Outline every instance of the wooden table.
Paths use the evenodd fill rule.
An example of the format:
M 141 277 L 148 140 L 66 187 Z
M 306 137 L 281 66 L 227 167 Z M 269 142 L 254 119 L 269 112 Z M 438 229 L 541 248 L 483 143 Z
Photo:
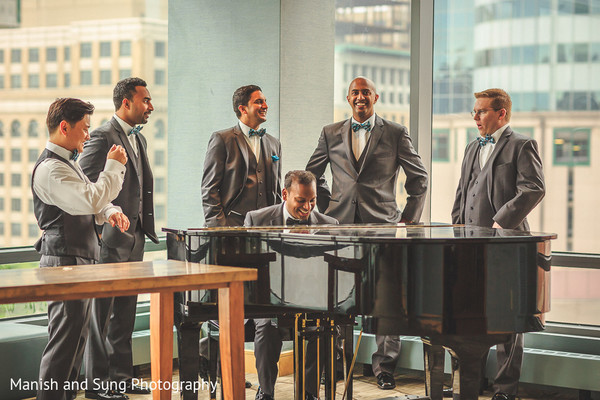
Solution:
M 243 281 L 256 280 L 257 274 L 256 269 L 208 265 L 174 260 L 161 260 L 146 262 L 136 262 L 11 270 L 0 271 L 0 304 L 52 300 L 68 300 L 99 297 L 123 296 L 151 292 L 150 320 L 151 342 L 151 371 L 153 383 L 161 382 L 160 390 L 153 391 L 153 400 L 171 400 L 171 389 L 173 348 L 173 328 L 174 292 L 196 289 L 218 289 L 222 380 L 225 399 L 245 399 L 244 361 L 243 348 L 244 335 L 243 322 Z

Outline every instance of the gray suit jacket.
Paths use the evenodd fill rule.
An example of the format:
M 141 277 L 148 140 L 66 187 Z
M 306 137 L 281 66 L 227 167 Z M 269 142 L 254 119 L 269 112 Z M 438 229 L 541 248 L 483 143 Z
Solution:
M 283 204 L 277 204 L 272 206 L 267 207 L 257 210 L 248 212 L 243 225 L 249 227 L 252 226 L 278 226 L 283 225 Z M 338 224 L 337 220 L 326 215 L 322 214 L 315 210 L 313 210 L 310 215 L 310 225 Z
M 136 156 L 127 136 L 117 121 L 114 117 L 91 133 L 91 139 L 85 143 L 83 152 L 79 162 L 84 172 L 92 182 L 96 181 L 105 164 L 107 154 L 113 144 L 120 145 L 126 149 L 128 158 L 123 186 L 118 196 L 112 203 L 121 207 L 123 212 L 130 219 L 130 227 L 128 232 L 133 233 L 136 227 L 139 213 L 140 201 L 140 196 L 143 196 L 142 201 L 143 206 L 142 215 L 142 228 L 146 236 L 154 242 L 159 243 L 155 232 L 154 219 L 153 192 L 153 176 L 147 156 L 147 143 L 145 138 L 142 134 L 138 134 L 138 146 L 143 175 L 143 185 L 141 189 L 137 174 Z M 112 248 L 133 246 L 134 237 L 125 235 L 108 223 L 105 223 L 102 228 L 102 242 L 107 244 Z
M 545 189 L 541 158 L 539 154 L 536 141 L 518 133 L 507 127 L 498 141 L 486 164 L 480 174 L 478 180 L 487 186 L 487 198 L 480 200 L 491 203 L 494 214 L 493 220 L 506 229 L 530 230 L 526 217 L 541 200 L 545 194 Z M 452 211 L 452 222 L 456 224 L 464 224 L 466 196 L 471 173 L 479 147 L 478 141 L 474 140 L 466 148 L 461 170 L 461 174 Z
M 213 133 L 210 138 L 206 154 L 202 184 L 202 199 L 206 226 L 226 226 L 234 224 L 228 222 L 229 215 L 236 204 L 241 201 L 248 176 L 250 150 L 238 123 L 234 127 Z M 270 185 L 267 189 L 267 198 L 271 204 L 281 203 L 281 145 L 279 140 L 266 133 L 261 140 L 261 152 L 260 157 L 264 157 L 266 173 L 270 174 L 268 181 Z
M 356 206 L 364 223 L 388 222 L 396 223 L 402 219 L 415 222 L 419 220 L 423 209 L 428 181 L 427 173 L 419 156 L 414 149 L 406 127 L 377 116 L 358 169 L 355 167 L 351 138 L 351 119 L 346 120 L 329 125 L 323 128 L 317 147 L 305 168 L 314 173 L 319 180 L 318 191 L 318 208 L 342 223 L 354 223 Z M 401 212 L 396 203 L 396 180 L 401 166 L 407 176 L 405 187 L 409 196 L 405 209 Z M 323 176 L 328 163 L 332 173 L 332 191 L 330 192 Z

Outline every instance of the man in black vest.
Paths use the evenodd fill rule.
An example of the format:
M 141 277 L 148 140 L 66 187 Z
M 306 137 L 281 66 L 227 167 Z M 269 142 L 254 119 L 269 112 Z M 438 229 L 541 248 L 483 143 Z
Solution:
M 32 173 L 32 187 L 34 211 L 39 226 L 44 232 L 34 247 L 41 254 L 40 267 L 54 267 L 68 265 L 95 264 L 99 257 L 99 247 L 95 224 L 107 223 L 121 231 L 129 229 L 129 221 L 119 208 L 109 202 L 116 198 L 122 186 L 126 168 L 127 156 L 123 147 L 113 145 L 104 157 L 105 165 L 94 184 L 87 179 L 76 160 L 79 153 L 83 151 L 84 143 L 89 137 L 90 116 L 94 109 L 93 105 L 74 98 L 64 98 L 55 100 L 50 106 L 47 118 L 49 140 Z M 37 400 L 70 400 L 75 398 L 76 391 L 65 390 L 65 383 L 77 381 L 87 337 L 91 301 L 87 299 L 48 302 L 48 324 L 49 340 L 42 356 L 39 379 L 42 384 L 37 396 Z
M 103 155 L 113 144 L 122 145 L 128 156 L 127 170 L 121 191 L 113 204 L 120 206 L 131 221 L 131 225 L 127 232 L 122 232 L 106 223 L 102 227 L 100 262 L 107 263 L 138 261 L 143 260 L 145 240 L 146 236 L 158 244 L 154 224 L 153 195 L 153 177 L 148 158 L 146 140 L 140 131 L 154 109 L 151 102 L 151 97 L 145 81 L 139 78 L 126 78 L 117 83 L 113 92 L 113 101 L 116 111 L 113 118 L 92 132 L 80 162 L 84 172 L 91 181 L 96 181 L 104 165 Z M 88 383 L 86 398 L 98 399 L 124 400 L 128 397 L 122 393 L 149 394 L 149 389 L 133 385 L 133 360 L 131 339 L 134 327 L 137 301 L 137 295 L 93 299 L 90 327 L 90 335 L 85 356 L 86 376 Z M 101 388 L 91 383 L 102 382 Z

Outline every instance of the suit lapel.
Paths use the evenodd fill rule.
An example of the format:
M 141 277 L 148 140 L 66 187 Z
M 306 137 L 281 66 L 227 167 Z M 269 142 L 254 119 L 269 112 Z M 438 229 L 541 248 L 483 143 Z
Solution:
M 249 147 L 247 142 L 241 129 L 237 123 L 233 128 L 233 132 L 237 143 L 241 153 L 244 159 L 244 164 L 246 168 L 245 174 L 247 179 L 248 170 L 249 166 L 249 152 L 248 154 Z M 244 181 L 245 183 L 245 178 Z
M 467 151 L 465 155 L 466 158 L 464 162 L 464 171 L 462 171 L 461 191 L 462 199 L 466 199 L 466 196 L 469 183 L 474 164 L 479 148 L 478 142 L 472 142 L 467 146 L 470 146 Z M 464 221 L 464 213 L 465 201 L 461 202 L 460 218 Z
M 139 175 L 138 166 L 135 161 L 137 157 L 133 148 L 128 138 L 126 132 L 125 134 L 120 125 L 114 117 L 113 117 L 110 122 L 116 134 L 122 145 L 125 149 L 127 153 L 128 158 L 131 162 L 135 171 L 136 171 L 136 175 Z
M 487 175 L 487 193 L 490 200 L 492 199 L 493 178 L 494 164 L 495 160 L 504 147 L 508 142 L 512 134 L 512 130 L 508 126 L 503 133 L 495 146 L 493 151 L 486 163 L 481 173 Z M 490 201 L 495 212 L 497 211 L 493 205 L 494 204 Z
M 350 171 L 355 177 L 359 175 L 355 167 L 354 169 L 355 162 L 354 155 L 352 150 L 352 146 L 351 133 L 352 135 L 351 126 L 351 118 L 344 122 L 337 133 L 339 135 L 342 137 L 343 144 L 344 150 L 346 154 L 346 158 L 352 166 L 351 171 Z
M 272 226 L 281 226 L 283 223 L 283 203 L 277 207 L 275 207 L 271 217 L 269 223 Z
M 383 121 L 376 115 L 373 129 L 371 131 L 369 139 L 366 147 L 364 157 L 361 157 L 362 161 L 359 167 L 359 174 L 361 173 L 365 166 L 368 162 L 370 157 L 374 151 L 377 147 L 378 143 L 381 138 L 383 134 Z

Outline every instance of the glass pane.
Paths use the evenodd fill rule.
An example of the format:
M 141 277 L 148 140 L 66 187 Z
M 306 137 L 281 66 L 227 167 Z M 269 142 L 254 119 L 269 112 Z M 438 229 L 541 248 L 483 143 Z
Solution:
M 507 2 L 500 0 L 459 0 L 435 4 L 433 122 L 434 129 L 449 130 L 450 161 L 433 160 L 430 185 L 432 221 L 449 222 L 466 145 L 479 133 L 470 115 L 441 105 L 448 99 L 465 98 L 473 108 L 475 91 L 500 87 L 512 96 L 513 108 L 510 127 L 536 140 L 543 166 L 546 188 L 545 198 L 529 213 L 528 220 L 532 230 L 558 233 L 558 239 L 552 242 L 553 250 L 599 253 L 600 244 L 595 233 L 600 223 L 600 214 L 588 212 L 595 209 L 600 187 L 600 164 L 595 161 L 597 139 L 600 135 L 598 103 L 600 88 L 595 67 L 600 60 L 600 49 L 597 32 L 593 29 L 577 29 L 573 27 L 597 26 L 596 15 L 592 15 L 599 2 L 566 0 L 512 1 L 512 14 L 506 17 Z M 491 38 L 509 35 L 504 43 L 510 43 L 510 61 L 496 64 L 485 62 L 500 46 L 497 40 L 478 40 L 477 33 L 487 32 Z M 453 25 L 453 14 L 471 13 L 475 21 L 472 27 Z M 455 38 L 465 29 L 470 32 L 460 44 Z M 463 86 L 445 83 L 456 80 L 460 77 L 468 83 Z M 550 24 L 551 15 L 564 20 L 565 24 Z M 519 34 L 506 33 L 506 25 Z M 451 63 L 459 55 L 462 63 Z M 594 322 L 600 324 L 600 318 L 597 313 Z M 521 14 L 514 7 L 522 7 Z

